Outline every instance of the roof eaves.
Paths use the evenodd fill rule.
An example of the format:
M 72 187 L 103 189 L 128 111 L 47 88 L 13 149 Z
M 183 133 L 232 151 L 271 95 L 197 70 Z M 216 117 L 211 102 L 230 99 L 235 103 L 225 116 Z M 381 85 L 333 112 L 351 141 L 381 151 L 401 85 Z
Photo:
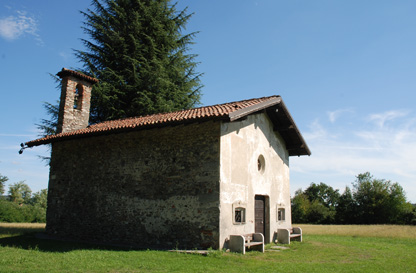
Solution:
M 241 118 L 253 113 L 254 113 L 272 106 L 279 104 L 282 100 L 280 96 L 277 97 L 273 98 L 272 98 L 263 102 L 247 107 L 231 112 L 228 116 L 230 121 L 234 121 Z
M 291 129 L 295 131 L 295 133 L 299 139 L 299 140 L 301 144 L 298 150 L 300 149 L 304 151 L 304 153 L 296 153 L 292 152 L 293 154 L 291 155 L 298 155 L 296 156 L 305 155 L 311 156 L 311 152 L 303 137 L 298 128 L 295 122 L 282 99 L 279 105 L 284 112 L 289 121 L 291 125 Z
M 29 148 L 46 144 L 80 138 L 98 136 L 128 132 L 132 131 L 136 131 L 156 128 L 161 127 L 171 126 L 175 126 L 183 124 L 188 124 L 197 122 L 201 122 L 211 120 L 222 120 L 228 118 L 221 115 L 216 116 L 201 117 L 178 120 L 171 120 L 163 122 L 148 123 L 143 125 L 125 126 L 106 128 L 98 130 L 91 130 L 91 127 L 89 127 L 75 131 L 68 132 L 55 135 L 49 135 L 43 138 L 38 139 L 24 143 L 28 149 Z

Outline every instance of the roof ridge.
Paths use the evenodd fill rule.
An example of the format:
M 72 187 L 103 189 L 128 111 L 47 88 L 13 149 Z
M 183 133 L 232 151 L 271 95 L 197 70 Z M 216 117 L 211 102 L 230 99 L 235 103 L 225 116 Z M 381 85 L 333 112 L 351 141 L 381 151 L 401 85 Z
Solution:
M 221 106 L 230 105 L 237 103 L 242 103 L 257 100 L 265 100 L 277 97 L 281 97 L 278 95 L 271 95 L 273 96 L 268 96 L 256 98 L 248 99 L 237 101 L 223 103 L 210 105 L 202 106 L 188 109 L 178 110 L 170 112 L 162 112 L 151 114 L 138 116 L 121 118 L 119 119 L 108 120 L 97 123 L 90 125 L 91 126 L 95 125 L 96 124 L 108 123 L 118 121 L 123 121 L 141 118 L 143 118 L 160 115 L 172 114 L 184 112 L 189 111 L 196 111 L 200 109 L 208 108 Z

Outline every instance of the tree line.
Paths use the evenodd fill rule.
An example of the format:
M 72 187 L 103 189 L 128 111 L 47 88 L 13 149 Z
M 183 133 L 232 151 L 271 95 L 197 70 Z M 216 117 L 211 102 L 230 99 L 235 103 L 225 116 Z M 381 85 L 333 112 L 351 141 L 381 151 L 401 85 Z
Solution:
M 322 182 L 318 184 L 311 183 L 309 187 L 304 190 L 300 189 L 295 192 L 295 196 L 291 199 L 292 215 L 292 223 L 299 223 L 322 224 L 405 224 L 416 225 L 416 204 L 412 204 L 406 200 L 405 192 L 401 186 L 397 183 L 393 183 L 389 180 L 375 178 L 368 172 L 356 175 L 356 180 L 352 184 L 352 188 L 347 186 L 342 194 L 336 190 Z
M 17 182 L 9 186 L 8 195 L 5 195 L 5 183 L 9 180 L 8 177 L 0 174 L 0 222 L 46 222 L 47 194 L 47 189 L 43 189 L 32 194 L 32 191 L 28 185 L 23 181 Z

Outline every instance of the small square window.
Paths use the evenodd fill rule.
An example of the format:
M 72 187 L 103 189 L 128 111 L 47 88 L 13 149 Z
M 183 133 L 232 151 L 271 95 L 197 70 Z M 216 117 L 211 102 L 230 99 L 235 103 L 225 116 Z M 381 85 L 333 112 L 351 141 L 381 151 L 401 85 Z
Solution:
M 236 208 L 235 211 L 235 222 L 238 223 L 244 223 L 245 221 L 245 209 L 243 208 Z
M 242 201 L 237 201 L 239 202 L 235 202 L 232 206 L 232 220 L 234 225 L 238 225 L 245 224 L 246 222 L 246 204 L 241 202 Z
M 283 208 L 278 208 L 277 213 L 277 221 L 285 221 L 285 209 Z

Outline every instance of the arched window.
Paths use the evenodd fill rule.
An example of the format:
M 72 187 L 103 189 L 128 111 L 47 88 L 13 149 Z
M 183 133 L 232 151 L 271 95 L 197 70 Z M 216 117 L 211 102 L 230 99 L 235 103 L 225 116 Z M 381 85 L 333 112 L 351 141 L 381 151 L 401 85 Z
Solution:
M 265 169 L 265 159 L 263 155 L 259 155 L 257 162 L 258 171 L 261 173 L 264 173 Z
M 74 98 L 74 103 L 73 108 L 79 110 L 81 110 L 82 102 L 83 90 L 83 86 L 80 84 L 79 84 L 76 86 Z

